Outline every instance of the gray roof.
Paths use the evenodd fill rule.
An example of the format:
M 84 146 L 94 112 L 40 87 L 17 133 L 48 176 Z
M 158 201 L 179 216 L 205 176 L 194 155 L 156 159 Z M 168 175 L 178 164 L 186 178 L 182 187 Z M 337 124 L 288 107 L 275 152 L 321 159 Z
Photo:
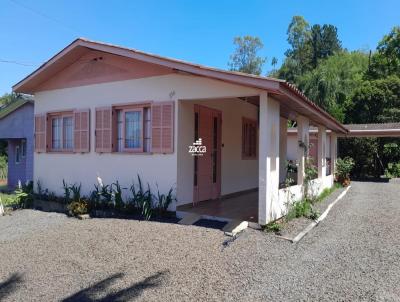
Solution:
M 400 130 L 400 123 L 374 123 L 370 124 L 346 124 L 345 127 L 349 130 L 379 130 L 396 129 Z

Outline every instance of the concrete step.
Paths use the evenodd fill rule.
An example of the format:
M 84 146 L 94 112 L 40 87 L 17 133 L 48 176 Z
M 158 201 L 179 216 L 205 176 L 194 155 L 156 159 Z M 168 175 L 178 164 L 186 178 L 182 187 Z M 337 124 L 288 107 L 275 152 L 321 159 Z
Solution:
M 238 233 L 242 231 L 248 227 L 248 223 L 247 221 L 233 220 L 232 219 L 223 229 L 224 233 L 229 236 L 234 236 Z
M 178 223 L 178 224 L 185 225 L 192 225 L 202 217 L 198 214 L 192 213 L 184 216 Z

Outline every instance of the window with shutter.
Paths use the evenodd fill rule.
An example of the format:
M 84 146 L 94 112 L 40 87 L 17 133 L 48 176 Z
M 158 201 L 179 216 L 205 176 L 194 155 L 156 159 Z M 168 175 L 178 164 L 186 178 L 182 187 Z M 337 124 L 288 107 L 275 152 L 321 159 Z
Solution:
M 242 118 L 242 159 L 256 159 L 257 157 L 257 121 L 246 118 Z

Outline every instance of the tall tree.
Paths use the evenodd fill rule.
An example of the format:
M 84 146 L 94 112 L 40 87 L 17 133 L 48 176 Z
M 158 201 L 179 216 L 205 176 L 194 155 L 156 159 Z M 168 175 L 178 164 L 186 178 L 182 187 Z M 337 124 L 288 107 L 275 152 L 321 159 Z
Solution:
M 400 76 L 400 27 L 398 26 L 393 28 L 389 34 L 384 36 L 382 40 L 378 44 L 376 53 L 372 56 L 371 65 L 367 74 L 367 78 L 371 79 L 375 79 L 385 77 L 391 75 L 395 75 Z
M 234 43 L 236 46 L 235 52 L 231 55 L 229 63 L 230 70 L 242 72 L 256 75 L 260 75 L 264 64 L 266 59 L 258 55 L 259 51 L 263 48 L 263 44 L 261 40 L 257 37 L 249 36 L 248 35 L 243 37 L 234 37 Z
M 312 52 L 311 65 L 313 69 L 317 67 L 320 60 L 328 57 L 333 55 L 341 50 L 341 42 L 338 37 L 337 30 L 335 26 L 328 24 L 324 24 L 322 27 L 318 24 L 314 24 L 311 29 L 311 38 L 309 41 L 311 48 Z
M 317 104 L 323 108 L 340 121 L 344 121 L 347 107 L 351 105 L 351 97 L 355 88 L 362 84 L 364 74 L 368 67 L 368 54 L 361 52 L 350 52 L 343 51 L 327 58 L 318 65 L 315 69 L 308 72 L 301 76 L 298 81 L 299 88 L 303 90 L 305 94 Z

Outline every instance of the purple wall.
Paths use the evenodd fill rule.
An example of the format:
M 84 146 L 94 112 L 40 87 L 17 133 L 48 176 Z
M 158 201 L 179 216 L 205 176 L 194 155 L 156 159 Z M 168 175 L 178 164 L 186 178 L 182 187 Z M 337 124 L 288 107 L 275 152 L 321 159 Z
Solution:
M 22 154 L 21 143 L 22 139 L 13 139 L 8 141 L 8 188 L 15 188 L 18 184 L 19 179 L 23 183 L 25 183 L 27 179 L 26 167 L 27 165 L 27 156 L 23 157 Z M 19 146 L 20 150 L 20 160 L 18 164 L 16 161 L 16 147 Z
M 31 103 L 27 103 L 0 120 L 0 139 L 4 139 L 8 141 L 8 186 L 13 189 L 18 183 L 18 179 L 23 183 L 33 179 L 33 152 L 34 124 L 34 105 Z M 20 145 L 22 139 L 26 139 L 26 157 L 21 159 L 20 165 L 15 163 L 15 149 L 16 145 Z

